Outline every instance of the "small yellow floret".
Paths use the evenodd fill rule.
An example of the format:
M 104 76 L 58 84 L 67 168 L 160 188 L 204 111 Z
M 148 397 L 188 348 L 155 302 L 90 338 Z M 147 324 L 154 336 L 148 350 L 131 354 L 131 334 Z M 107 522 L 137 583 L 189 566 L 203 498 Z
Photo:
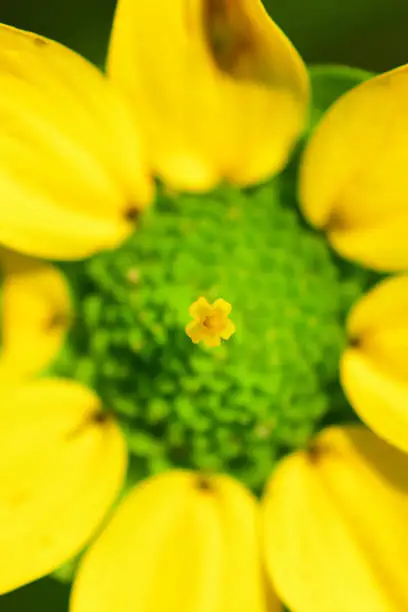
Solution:
M 202 340 L 206 346 L 212 347 L 221 345 L 221 339 L 228 340 L 235 331 L 235 326 L 228 317 L 232 308 L 230 304 L 222 299 L 217 299 L 212 305 L 202 296 L 189 307 L 189 313 L 193 319 L 185 328 L 187 334 L 196 345 Z

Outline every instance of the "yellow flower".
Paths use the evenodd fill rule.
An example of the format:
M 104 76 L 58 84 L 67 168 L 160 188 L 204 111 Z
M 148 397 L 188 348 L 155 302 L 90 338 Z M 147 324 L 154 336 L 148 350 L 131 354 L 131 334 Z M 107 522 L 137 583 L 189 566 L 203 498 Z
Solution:
M 156 170 L 170 188 L 199 191 L 211 188 L 223 179 L 242 185 L 257 183 L 282 169 L 305 123 L 309 93 L 308 75 L 303 62 L 289 41 L 267 14 L 260 0 L 198 0 L 190 3 L 185 0 L 153 0 L 147 1 L 119 0 L 109 49 L 108 75 L 128 95 L 145 131 L 151 160 Z
M 72 590 L 71 612 L 165 612 L 201 610 L 205 612 L 270 612 L 281 609 L 277 595 L 295 612 L 347 612 L 363 608 L 375 612 L 400 612 L 408 607 L 408 588 L 404 570 L 408 561 L 408 457 L 361 426 L 325 430 L 307 450 L 299 451 L 281 461 L 260 504 L 244 487 L 227 476 L 178 471 L 153 477 L 135 487 L 102 530 L 102 524 L 123 487 L 127 460 L 126 437 L 95 394 L 75 382 L 54 379 L 28 380 L 50 360 L 60 345 L 69 316 L 66 287 L 53 268 L 8 251 L 4 253 L 5 290 L 4 345 L 0 363 L 0 471 L 2 485 L 0 499 L 0 594 L 45 575 L 81 551 L 97 535 L 84 556 Z M 303 125 L 309 89 L 304 66 L 289 42 L 267 16 L 258 0 L 176 2 L 120 0 L 110 50 L 109 71 L 142 119 L 150 159 L 159 175 L 172 187 L 204 190 L 224 179 L 246 186 L 281 170 Z M 133 118 L 126 103 L 92 66 L 54 42 L 6 27 L 0 27 L 0 54 L 4 95 L 1 106 L 9 128 L 0 133 L 1 195 L 11 206 L 0 212 L 0 242 L 10 248 L 43 257 L 77 258 L 117 245 L 131 231 L 131 222 L 151 199 L 151 184 L 144 169 Z M 403 229 L 407 216 L 401 191 L 405 175 L 404 130 L 393 125 L 394 116 L 404 119 L 405 68 L 377 78 L 348 94 L 327 114 L 304 156 L 300 192 L 304 210 L 314 225 L 325 229 L 332 244 L 341 254 L 384 271 L 407 268 L 408 252 Z M 349 319 L 350 344 L 341 363 L 343 387 L 359 412 L 380 434 L 405 449 L 406 361 L 406 276 L 386 281 L 357 304 Z M 234 333 L 228 302 L 199 299 L 189 309 L 194 320 L 185 329 L 193 341 L 215 346 Z
M 222 299 L 217 299 L 212 305 L 203 297 L 201 297 L 189 307 L 189 314 L 195 319 L 186 326 L 186 333 L 192 340 L 196 344 L 201 341 L 209 347 L 220 346 L 222 340 L 228 340 L 235 331 L 235 327 L 228 317 L 232 308 L 230 304 Z
M 115 247 L 131 233 L 138 215 L 152 199 L 152 185 L 143 161 L 138 130 L 131 112 L 122 97 L 99 71 L 75 53 L 61 45 L 45 38 L 0 24 L 0 81 L 1 87 L 0 130 L 0 199 L 4 203 L 0 208 L 0 243 L 18 251 L 34 256 L 59 259 L 83 258 L 97 251 Z

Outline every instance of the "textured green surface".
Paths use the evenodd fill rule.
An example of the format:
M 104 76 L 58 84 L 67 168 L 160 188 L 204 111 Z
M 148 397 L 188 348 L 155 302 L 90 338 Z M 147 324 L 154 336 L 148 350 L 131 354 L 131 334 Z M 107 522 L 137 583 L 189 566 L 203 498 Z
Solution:
M 331 404 L 327 388 L 336 382 L 338 361 L 344 341 L 344 321 L 347 310 L 367 284 L 367 274 L 336 260 L 324 238 L 306 226 L 297 210 L 293 192 L 293 172 L 290 168 L 284 175 L 264 186 L 245 192 L 227 186 L 205 196 L 177 196 L 161 194 L 154 208 L 143 219 L 141 227 L 119 251 L 99 255 L 81 265 L 84 288 L 78 299 L 78 321 L 58 372 L 78 378 L 98 391 L 106 407 L 120 415 L 128 433 L 129 449 L 138 461 L 141 476 L 175 465 L 229 472 L 258 491 L 283 449 L 303 446 Z M 238 332 L 218 350 L 194 346 L 185 333 L 189 305 L 201 295 L 212 301 L 221 296 L 233 305 L 232 317 Z

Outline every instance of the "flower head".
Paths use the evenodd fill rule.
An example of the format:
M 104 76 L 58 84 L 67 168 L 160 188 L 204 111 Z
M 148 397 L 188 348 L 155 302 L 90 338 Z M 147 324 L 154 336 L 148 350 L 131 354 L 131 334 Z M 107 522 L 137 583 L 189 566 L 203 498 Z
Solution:
M 186 333 L 196 345 L 201 341 L 209 347 L 219 346 L 221 343 L 221 339 L 228 340 L 235 331 L 235 327 L 228 317 L 232 308 L 230 304 L 222 299 L 217 299 L 211 306 L 205 297 L 201 297 L 190 306 L 189 313 L 195 319 L 186 326 Z
M 121 254 L 114 253 L 112 269 L 92 259 L 92 294 L 84 299 L 79 359 L 90 361 L 98 369 L 97 385 L 112 412 L 104 410 L 97 394 L 76 382 L 53 378 L 0 386 L 0 517 L 0 594 L 46 574 L 83 549 L 98 531 L 81 561 L 72 592 L 70 612 L 187 611 L 265 612 L 280 609 L 277 595 L 295 611 L 403 610 L 408 607 L 407 567 L 408 457 L 362 426 L 330 428 L 303 450 L 288 423 L 299 429 L 305 405 L 313 414 L 306 437 L 328 407 L 314 398 L 339 362 L 322 323 L 319 258 L 303 268 L 310 243 L 292 240 L 302 259 L 276 277 L 279 251 L 268 252 L 272 237 L 261 243 L 259 232 L 251 232 L 245 256 L 259 255 L 259 267 L 235 266 L 236 294 L 248 293 L 247 321 L 256 323 L 247 277 L 265 267 L 273 276 L 265 279 L 271 306 L 260 352 L 245 350 L 242 366 L 189 349 L 189 368 L 179 368 L 171 336 L 179 341 L 179 327 L 164 335 L 151 307 L 157 277 L 166 308 L 172 297 L 163 287 L 167 272 L 151 247 L 158 244 L 185 290 L 193 259 L 149 240 L 149 258 L 137 258 L 141 273 L 136 287 L 128 266 L 126 275 L 115 274 Z M 143 117 L 151 157 L 158 172 L 172 184 L 202 190 L 225 178 L 245 186 L 281 169 L 303 121 L 307 91 L 304 67 L 285 38 L 267 16 L 258 0 L 173 2 L 120 0 L 111 49 L 110 72 Z M 16 122 L 0 122 L 0 155 L 12 201 L 23 202 L 18 214 L 32 212 L 30 220 L 0 210 L 0 242 L 45 256 L 79 257 L 118 243 L 129 232 L 129 226 L 149 199 L 149 182 L 143 173 L 134 175 L 134 123 L 125 103 L 103 78 L 44 39 L 9 29 L 0 32 L 0 58 L 6 70 L 6 114 L 18 113 Z M 362 413 L 371 401 L 377 413 L 389 408 L 383 397 L 390 395 L 394 407 L 406 404 L 406 282 L 395 279 L 364 298 L 349 318 L 350 345 L 343 356 L 342 373 L 345 390 Z M 51 330 L 52 342 L 39 351 L 37 368 L 48 361 L 60 345 L 65 317 L 65 287 L 36 260 L 33 277 L 25 272 L 27 264 L 8 267 L 5 288 L 8 335 L 4 334 L 5 355 L 21 356 L 23 379 L 34 372 L 35 348 Z M 343 183 L 324 226 L 336 247 L 335 232 L 364 221 L 365 212 L 354 206 L 360 194 L 372 221 L 388 213 L 372 214 L 370 188 L 380 173 L 377 165 L 360 168 L 361 158 Z M 185 328 L 192 341 L 215 347 L 235 332 L 228 303 L 219 298 L 212 305 L 202 296 L 189 308 L 193 321 Z M 248 429 L 258 442 L 263 467 L 273 465 L 288 439 L 295 450 L 274 470 L 261 502 L 234 478 L 218 472 L 235 470 L 262 489 L 251 448 L 243 453 Z M 101 525 L 123 487 L 128 449 L 152 472 L 165 471 L 134 486 L 101 530 Z M 134 321 L 140 313 L 154 349 L 148 384 L 136 388 L 135 362 L 141 374 L 147 360 L 134 352 L 139 330 Z M 284 196 L 276 181 L 260 198 L 264 207 L 243 207 L 272 233 L 274 216 L 263 216 Z M 71 126 L 58 106 L 79 73 L 74 94 L 88 92 L 86 110 L 70 98 L 74 111 Z M 287 300 L 274 307 L 275 293 L 285 295 L 286 280 L 297 273 L 303 277 L 293 294 L 307 294 L 292 307 Z M 398 260 L 390 231 L 378 252 L 384 268 Z M 329 296 L 329 321 L 339 324 L 343 294 Z M 376 429 L 391 439 L 407 422 L 396 409 L 391 426 Z M 193 377 L 208 356 L 217 365 L 216 377 L 205 372 L 205 384 Z M 214 468 L 203 464 L 215 445 L 223 455 Z M 366 233 L 358 245 L 372 249 L 364 261 L 372 262 L 378 256 Z M 238 189 L 225 220 L 240 217 Z M 304 159 L 303 189 L 313 156 L 313 142 Z M 222 404 L 221 390 L 234 399 L 237 413 Z M 190 224 L 181 228 L 187 245 L 196 238 Z M 172 414 L 152 390 L 155 384 L 163 390 Z M 53 312 L 46 300 L 49 283 L 58 306 Z M 345 134 L 354 116 L 352 110 L 341 117 Z M 307 195 L 301 198 L 314 223 L 314 207 Z M 20 108 L 7 99 L 12 89 L 20 93 Z M 103 307 L 103 290 L 115 301 L 113 309 Z M 34 326 L 16 328 L 25 317 L 24 305 Z M 206 410 L 195 420 L 194 406 L 200 400 Z M 242 239 L 241 225 L 225 249 Z M 140 306 L 129 314 L 128 293 Z M 185 466 L 194 469 L 169 471 L 171 462 Z M 131 395 L 131 410 L 124 397 L 122 382 Z M 110 135 L 108 143 L 99 134 L 101 124 Z M 305 326 L 312 342 L 301 344 Z M 135 204 L 138 187 L 147 198 Z M 351 200 L 354 204 L 344 216 L 342 206 Z M 28 112 L 19 112 L 25 93 Z M 327 158 L 342 147 L 328 146 Z M 44 163 L 54 171 L 48 183 Z M 207 390 L 214 383 L 218 402 Z M 146 300 L 141 287 L 145 284 L 151 293 Z M 305 322 L 298 312 L 305 303 Z M 79 173 L 71 183 L 69 169 Z M 262 399 L 252 411 L 252 399 Z M 125 277 L 134 288 L 123 287 Z M 210 428 L 206 416 L 215 415 Z M 116 284 L 111 292 L 109 273 Z M 83 339 L 89 323 L 90 338 Z

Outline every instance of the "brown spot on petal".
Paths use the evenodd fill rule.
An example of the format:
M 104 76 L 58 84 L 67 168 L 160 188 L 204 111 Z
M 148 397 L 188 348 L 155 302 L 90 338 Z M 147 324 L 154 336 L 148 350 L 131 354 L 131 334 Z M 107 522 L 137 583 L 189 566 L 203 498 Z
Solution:
M 209 492 L 213 490 L 213 487 L 209 477 L 205 474 L 201 474 L 197 476 L 195 483 L 196 488 L 204 492 Z
M 354 336 L 353 336 L 349 338 L 348 344 L 349 348 L 357 349 L 361 347 L 362 341 L 361 343 L 361 338 Z
M 322 227 L 322 231 L 327 234 L 330 234 L 331 232 L 344 230 L 348 229 L 348 225 L 344 217 L 336 206 L 333 207 L 328 218 Z
M 125 214 L 125 220 L 130 223 L 134 223 L 137 222 L 140 216 L 140 211 L 138 207 L 134 205 L 131 205 L 126 209 Z
M 64 328 L 69 325 L 71 321 L 71 317 L 65 312 L 59 311 L 55 311 L 47 322 L 47 331 L 54 331 L 59 328 Z
M 104 424 L 112 420 L 114 414 L 113 411 L 105 410 L 99 410 L 90 416 L 90 420 L 92 423 L 99 424 Z
M 35 36 L 33 39 L 34 44 L 39 47 L 43 47 L 48 45 L 48 41 L 40 37 Z
M 72 430 L 66 433 L 66 440 L 70 441 L 78 436 L 85 431 L 87 427 L 92 426 L 98 425 L 102 426 L 112 421 L 114 417 L 114 412 L 111 410 L 102 409 L 98 407 L 94 411 L 87 415 L 81 423 Z
M 310 462 L 313 464 L 317 464 L 321 459 L 333 453 L 333 448 L 326 443 L 328 442 L 323 442 L 320 440 L 314 440 L 309 445 L 306 452 Z
M 203 25 L 207 43 L 217 67 L 221 70 L 236 77 L 248 77 L 248 67 L 256 50 L 256 40 L 251 22 L 241 8 L 239 0 L 205 0 L 203 4 Z

